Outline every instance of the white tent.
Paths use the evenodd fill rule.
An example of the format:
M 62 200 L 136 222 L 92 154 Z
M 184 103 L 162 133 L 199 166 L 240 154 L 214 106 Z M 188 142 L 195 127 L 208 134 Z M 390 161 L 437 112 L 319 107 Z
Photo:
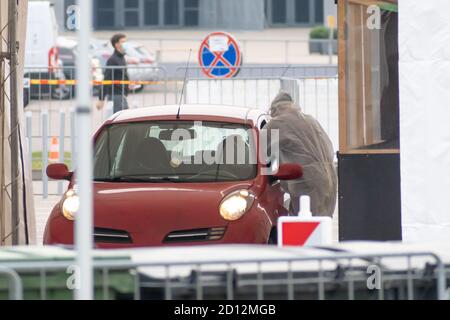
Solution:
M 10 71 L 9 59 L 0 59 L 0 135 L 2 139 L 0 145 L 0 245 L 12 245 L 12 232 L 14 228 L 18 228 L 18 240 L 19 244 L 35 244 L 35 221 L 33 203 L 30 162 L 28 163 L 24 128 L 22 124 L 24 123 L 22 88 L 23 67 L 26 30 L 27 8 L 27 1 L 19 1 L 18 8 L 17 38 L 19 46 L 17 73 L 18 106 L 19 126 L 21 141 L 21 148 L 19 148 L 19 166 L 20 174 L 17 178 L 19 189 L 19 222 L 17 226 L 12 226 L 11 199 L 11 151 L 9 138 L 11 133 L 10 120 L 10 106 L 9 99 L 11 82 L 9 77 Z M 1 0 L 0 3 L 0 28 L 1 32 L 0 43 L 0 52 L 8 52 L 8 1 Z M 22 172 L 22 165 L 24 169 Z
M 399 66 L 400 88 L 400 125 L 401 171 L 402 229 L 404 242 L 450 241 L 450 21 L 448 12 L 450 12 L 450 1 L 446 0 L 414 1 L 410 0 L 399 0 Z

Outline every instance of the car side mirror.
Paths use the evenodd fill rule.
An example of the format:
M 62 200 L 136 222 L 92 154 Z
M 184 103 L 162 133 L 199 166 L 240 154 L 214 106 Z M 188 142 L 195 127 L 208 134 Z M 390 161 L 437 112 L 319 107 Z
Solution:
M 73 173 L 69 171 L 67 166 L 63 163 L 56 163 L 52 164 L 49 164 L 46 169 L 46 173 L 49 178 L 57 180 L 70 180 L 72 176 Z
M 301 178 L 303 174 L 303 170 L 301 166 L 299 164 L 289 163 L 283 163 L 285 164 L 280 164 L 276 173 L 272 174 L 272 177 L 279 180 L 292 180 L 296 179 Z

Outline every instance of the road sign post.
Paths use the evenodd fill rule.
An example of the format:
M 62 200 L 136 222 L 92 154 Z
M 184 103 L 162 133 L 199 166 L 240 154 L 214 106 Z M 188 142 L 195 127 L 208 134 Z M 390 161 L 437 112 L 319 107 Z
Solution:
M 335 23 L 335 18 L 333 15 L 329 15 L 328 17 L 327 15 L 327 21 L 329 29 L 328 49 L 329 62 L 330 66 L 332 64 L 333 48 L 334 30 L 336 26 Z

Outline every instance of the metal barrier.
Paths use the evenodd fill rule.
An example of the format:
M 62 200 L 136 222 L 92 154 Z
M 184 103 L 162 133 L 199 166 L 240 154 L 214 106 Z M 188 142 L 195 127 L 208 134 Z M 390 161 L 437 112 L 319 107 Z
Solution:
M 316 53 L 315 61 L 318 55 L 323 62 L 331 64 L 337 52 L 337 39 L 297 39 L 299 38 L 286 39 L 285 37 L 278 39 L 264 37 L 259 39 L 239 37 L 238 43 L 244 55 L 245 61 L 267 63 L 280 63 L 284 64 L 295 63 L 309 59 Z M 141 43 L 145 43 L 147 47 L 156 49 L 158 62 L 169 62 L 175 59 L 179 59 L 180 52 L 187 52 L 187 48 L 198 48 L 204 38 L 132 38 Z M 198 52 L 193 52 L 195 56 Z
M 220 70 L 239 69 L 233 79 L 247 78 L 284 78 L 282 77 L 291 78 L 302 78 L 333 77 L 337 77 L 338 70 L 336 65 L 251 65 L 247 66 L 232 67 L 222 66 L 215 66 L 214 69 Z M 186 70 L 186 67 L 180 66 L 176 68 L 175 75 L 175 79 L 183 79 L 185 72 L 188 79 L 196 79 L 209 78 L 204 71 L 206 68 L 199 66 L 189 66 Z
M 129 87 L 130 98 L 139 93 L 139 98 L 148 105 L 159 105 L 163 104 L 174 103 L 173 92 L 176 88 L 174 81 L 169 81 L 166 67 L 162 67 L 127 65 L 128 81 L 122 72 L 120 78 L 115 79 L 117 71 L 124 68 L 119 66 L 115 67 L 111 66 L 105 67 L 92 67 L 92 77 L 93 95 L 98 96 L 104 92 L 106 86 L 112 87 L 113 94 L 121 95 L 126 90 L 125 87 Z M 30 102 L 37 100 L 51 106 L 55 104 L 60 105 L 67 100 L 71 100 L 75 98 L 76 74 L 76 69 L 72 66 L 45 68 L 43 67 L 25 68 L 24 73 L 24 89 L 27 93 Z M 111 79 L 105 80 L 104 77 L 107 72 L 111 75 Z M 121 87 L 122 92 L 117 92 L 116 87 Z
M 22 281 L 19 275 L 14 270 L 0 266 L 0 276 L 2 275 L 6 276 L 9 280 L 9 299 L 12 300 L 22 300 L 23 298 L 23 288 Z
M 93 264 L 96 277 L 96 299 L 110 299 L 109 292 L 113 283 L 109 276 L 120 271 L 132 276 L 134 284 L 127 294 L 120 297 L 128 299 L 226 299 L 230 300 L 251 299 L 315 299 L 319 300 L 332 299 L 388 299 L 392 300 L 435 299 L 444 300 L 448 299 L 447 280 L 450 274 L 439 256 L 430 252 L 371 254 L 321 253 L 317 255 L 308 255 L 303 257 L 275 258 L 275 256 L 259 259 L 220 258 L 180 260 L 171 258 L 165 260 L 151 258 L 157 262 L 135 262 L 123 259 L 96 259 Z M 15 271 L 19 276 L 30 275 L 38 277 L 40 298 L 45 300 L 47 292 L 46 276 L 59 272 L 66 272 L 67 277 L 60 278 L 60 286 L 65 287 L 70 274 L 67 270 L 73 268 L 73 260 L 35 261 L 24 260 L 20 262 L 1 262 L 5 267 Z M 374 287 L 369 286 L 370 270 L 379 270 L 379 276 Z
M 193 79 L 191 78 L 187 81 L 184 99 L 184 103 L 221 105 L 233 105 L 258 108 L 265 111 L 269 109 L 271 102 L 282 88 L 291 94 L 295 101 L 302 109 L 302 111 L 313 116 L 317 119 L 329 136 L 336 151 L 338 150 L 338 79 L 336 75 L 330 77 L 282 78 L 274 78 L 270 77 L 262 78 L 244 78 L 222 79 L 218 80 L 201 78 L 202 79 Z

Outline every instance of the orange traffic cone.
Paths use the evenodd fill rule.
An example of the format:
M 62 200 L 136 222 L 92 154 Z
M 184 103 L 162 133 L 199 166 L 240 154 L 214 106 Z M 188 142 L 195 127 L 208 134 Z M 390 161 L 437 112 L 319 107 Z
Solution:
M 48 162 L 54 163 L 59 161 L 59 142 L 57 137 L 52 137 L 51 140 L 49 156 L 48 160 L 50 161 Z

